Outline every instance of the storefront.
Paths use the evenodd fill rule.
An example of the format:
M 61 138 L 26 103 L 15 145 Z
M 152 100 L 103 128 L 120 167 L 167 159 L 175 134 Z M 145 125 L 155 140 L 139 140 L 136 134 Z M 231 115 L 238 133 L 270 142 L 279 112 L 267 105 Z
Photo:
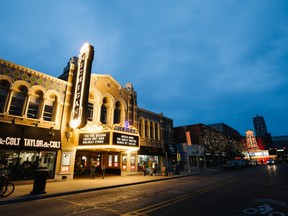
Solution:
M 0 130 L 1 131 L 0 138 L 0 170 L 7 172 L 12 180 L 22 180 L 33 179 L 33 173 L 37 168 L 44 167 L 49 170 L 49 178 L 54 178 L 57 155 L 57 151 L 61 149 L 60 132 L 59 130 L 48 129 L 35 127 L 11 124 L 5 123 L 0 123 Z
M 170 172 L 174 171 L 172 169 L 172 163 L 173 161 L 177 161 L 177 150 L 176 146 L 172 143 L 166 143 L 165 146 L 166 152 L 165 154 L 167 163 L 166 166 L 168 166 L 168 171 Z
M 76 153 L 75 166 L 75 175 L 86 175 L 89 173 L 91 164 L 96 164 L 96 173 L 102 171 L 105 167 L 105 173 L 110 173 L 114 174 L 121 175 L 126 172 L 137 172 L 137 152 L 139 148 L 139 136 L 136 129 L 131 126 L 124 127 L 117 125 L 113 125 L 112 129 L 106 128 L 98 128 L 98 130 L 92 131 L 86 131 L 82 130 L 79 134 L 79 140 Z
M 157 172 L 161 172 L 161 168 L 166 167 L 166 164 L 164 164 L 164 155 L 163 150 L 160 148 L 153 147 L 141 146 L 141 147 L 138 153 L 138 170 L 139 172 L 143 172 L 143 166 L 145 163 L 146 171 L 147 173 L 151 172 L 152 167 L 152 163 L 155 163 L 157 171 Z

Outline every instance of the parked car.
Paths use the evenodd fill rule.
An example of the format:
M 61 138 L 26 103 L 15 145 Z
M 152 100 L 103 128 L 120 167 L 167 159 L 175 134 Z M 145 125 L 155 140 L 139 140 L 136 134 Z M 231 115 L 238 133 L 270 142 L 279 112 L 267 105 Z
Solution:
M 233 169 L 233 170 L 241 168 L 240 167 L 240 165 L 238 161 L 236 160 L 229 160 L 225 163 L 227 164 L 224 164 L 224 167 L 226 170 Z
M 259 165 L 257 160 L 249 160 L 249 164 L 250 166 L 254 166 Z
M 241 168 L 248 167 L 250 166 L 249 161 L 250 160 L 245 159 L 241 159 L 240 161 L 239 159 L 240 166 Z
M 267 165 L 274 165 L 275 163 L 274 159 L 268 159 L 267 161 Z

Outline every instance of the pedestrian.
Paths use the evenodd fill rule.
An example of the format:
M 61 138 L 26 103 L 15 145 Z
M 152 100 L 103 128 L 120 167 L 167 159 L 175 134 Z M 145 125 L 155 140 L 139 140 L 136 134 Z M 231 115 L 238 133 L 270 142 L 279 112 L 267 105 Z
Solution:
M 152 173 L 149 175 L 154 175 L 154 177 L 157 171 L 157 164 L 155 160 L 152 162 Z
M 143 175 L 146 176 L 146 163 L 147 162 L 143 161 L 142 166 L 143 171 Z
M 152 161 L 150 158 L 148 161 L 148 167 L 149 173 L 151 176 L 153 172 L 152 165 Z
M 105 165 L 103 165 L 102 168 L 102 179 L 104 179 L 105 175 Z
M 173 174 L 176 175 L 177 173 L 177 165 L 175 160 L 173 160 L 172 163 Z
M 95 175 L 96 167 L 93 161 L 90 168 L 90 179 L 93 178 L 91 179 L 95 179 Z

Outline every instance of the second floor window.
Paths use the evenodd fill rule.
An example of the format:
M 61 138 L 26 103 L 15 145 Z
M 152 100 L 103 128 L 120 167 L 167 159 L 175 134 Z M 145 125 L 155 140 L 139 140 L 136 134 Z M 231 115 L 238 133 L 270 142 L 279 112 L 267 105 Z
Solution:
M 121 119 L 121 105 L 119 101 L 117 101 L 116 104 L 114 111 L 114 125 L 116 123 L 120 123 Z
M 41 98 L 39 97 L 30 97 L 28 109 L 27 113 L 27 117 L 30 118 L 36 119 L 39 118 L 39 111 L 41 100 Z
M 88 108 L 87 119 L 88 121 L 92 121 L 93 119 L 93 103 L 88 103 Z
M 9 83 L 7 81 L 3 80 L 1 81 L 0 82 L 0 113 L 4 113 L 5 109 L 5 105 L 7 100 L 9 89 Z
M 9 114 L 12 115 L 21 116 L 23 115 L 23 111 L 26 98 L 27 94 L 27 88 L 23 86 L 19 88 L 20 92 L 13 92 L 12 98 L 9 110 Z
M 43 119 L 46 121 L 53 121 L 53 114 L 55 103 L 54 101 L 46 101 L 45 104 L 44 108 Z
M 103 124 L 107 124 L 107 117 L 108 113 L 107 106 L 107 99 L 105 98 L 103 98 L 103 103 L 101 107 L 101 111 L 100 120 L 102 123 Z

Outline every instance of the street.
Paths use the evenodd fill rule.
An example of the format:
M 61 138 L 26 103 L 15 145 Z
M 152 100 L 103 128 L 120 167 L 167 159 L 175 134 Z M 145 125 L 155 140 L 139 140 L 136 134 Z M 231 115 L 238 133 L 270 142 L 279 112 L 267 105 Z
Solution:
M 99 215 L 103 216 L 122 215 L 182 215 L 204 216 L 209 215 L 237 216 L 244 215 L 257 215 L 280 216 L 288 215 L 288 189 L 287 185 L 288 179 L 288 164 L 278 164 L 274 165 L 263 165 L 237 170 L 231 170 L 227 171 L 223 170 L 175 179 L 124 187 L 58 197 L 12 204 L 0 206 L 0 215 L 10 216 L 11 215 L 51 215 L 55 216 L 60 215 Z

